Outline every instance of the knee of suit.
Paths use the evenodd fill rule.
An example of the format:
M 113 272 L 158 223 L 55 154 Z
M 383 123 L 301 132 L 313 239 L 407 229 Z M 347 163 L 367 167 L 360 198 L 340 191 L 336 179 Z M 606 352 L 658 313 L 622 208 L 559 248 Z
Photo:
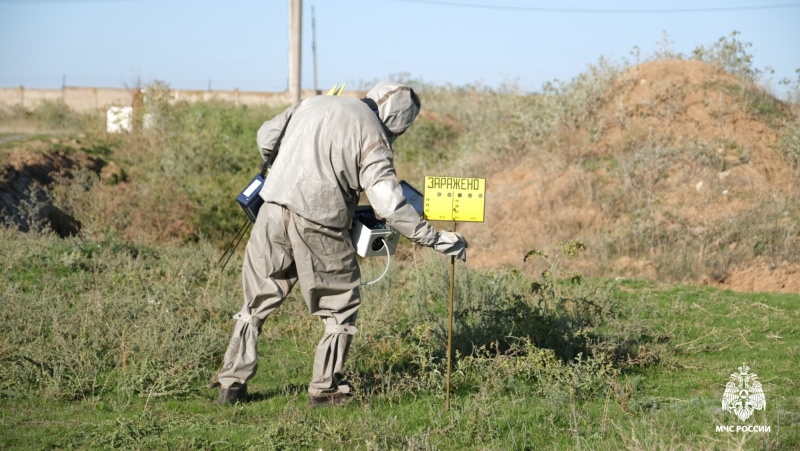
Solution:
M 259 330 L 261 326 L 262 322 L 261 320 L 247 313 L 241 312 L 236 313 L 232 318 L 239 322 L 248 323 L 252 325 Z
M 353 335 L 359 331 L 355 326 L 344 324 L 329 324 L 325 326 L 325 334 L 340 334 Z

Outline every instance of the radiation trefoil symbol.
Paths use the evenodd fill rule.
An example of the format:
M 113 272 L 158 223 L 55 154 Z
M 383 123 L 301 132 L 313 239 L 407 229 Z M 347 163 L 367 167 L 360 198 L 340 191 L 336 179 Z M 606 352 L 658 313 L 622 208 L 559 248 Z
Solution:
M 754 373 L 749 373 L 750 368 L 745 365 L 738 367 L 738 373 L 734 373 L 730 375 L 731 380 L 726 385 L 722 400 L 722 409 L 725 411 L 733 411 L 741 421 L 745 421 L 753 414 L 754 410 L 761 410 L 765 408 L 766 402 L 761 383 L 757 381 L 757 375 Z

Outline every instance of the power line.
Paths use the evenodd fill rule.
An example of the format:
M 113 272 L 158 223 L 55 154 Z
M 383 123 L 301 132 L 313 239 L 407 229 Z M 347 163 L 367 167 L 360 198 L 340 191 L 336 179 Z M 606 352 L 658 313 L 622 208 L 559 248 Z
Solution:
M 705 12 L 742 11 L 790 8 L 800 7 L 800 3 L 791 3 L 760 5 L 705 7 L 675 8 L 644 9 L 606 8 L 574 8 L 507 5 L 441 1 L 437 0 L 393 0 L 401 2 L 456 7 L 466 7 L 499 10 L 533 11 L 542 12 L 575 13 L 631 14 L 650 13 L 682 13 Z

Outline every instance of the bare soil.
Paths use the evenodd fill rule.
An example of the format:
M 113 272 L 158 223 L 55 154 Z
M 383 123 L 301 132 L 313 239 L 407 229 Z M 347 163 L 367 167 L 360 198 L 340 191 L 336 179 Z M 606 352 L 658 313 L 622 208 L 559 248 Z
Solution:
M 578 238 L 590 245 L 584 260 L 572 263 L 573 268 L 588 270 L 590 275 L 656 278 L 657 272 L 651 259 L 626 256 L 603 262 L 604 254 L 596 250 L 633 218 L 617 214 L 607 201 L 613 191 L 625 192 L 627 182 L 605 164 L 610 161 L 620 162 L 637 151 L 636 146 L 647 140 L 660 142 L 671 148 L 691 147 L 704 142 L 709 148 L 707 157 L 719 163 L 718 167 L 701 164 L 694 158 L 678 158 L 672 166 L 663 171 L 664 176 L 647 187 L 657 201 L 656 214 L 663 216 L 665 225 L 681 222 L 695 224 L 701 229 L 740 215 L 771 196 L 798 200 L 798 175 L 774 149 L 778 134 L 763 117 L 757 117 L 746 108 L 748 87 L 735 77 L 713 66 L 697 61 L 673 60 L 646 63 L 632 68 L 622 75 L 607 95 L 603 114 L 607 119 L 601 136 L 584 151 L 584 161 L 557 166 L 534 155 L 487 177 L 486 223 L 457 225 L 471 241 L 470 265 L 491 268 L 521 268 L 524 254 L 533 249 L 552 251 L 552 243 Z M 721 274 L 699 274 L 687 282 L 708 284 L 744 291 L 772 291 L 800 293 L 800 264 L 756 260 L 727 270 Z M 771 107 L 787 112 L 786 106 L 768 97 Z M 542 269 L 527 268 L 531 273 Z
M 61 236 L 75 235 L 79 232 L 81 225 L 79 221 L 53 204 L 48 188 L 60 181 L 72 178 L 73 172 L 79 168 L 85 168 L 98 173 L 107 165 L 102 159 L 90 156 L 82 152 L 71 152 L 60 150 L 40 152 L 36 148 L 48 145 L 42 142 L 17 148 L 9 154 L 0 168 L 0 223 L 26 231 L 50 228 Z M 59 144 L 59 140 L 55 139 L 50 144 Z

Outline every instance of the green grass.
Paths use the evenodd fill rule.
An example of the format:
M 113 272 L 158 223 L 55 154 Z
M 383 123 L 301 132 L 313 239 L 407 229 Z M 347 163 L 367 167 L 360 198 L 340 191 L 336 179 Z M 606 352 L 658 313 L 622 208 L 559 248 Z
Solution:
M 575 300 L 573 305 L 550 304 L 530 288 L 532 280 L 514 272 L 486 273 L 457 266 L 456 358 L 450 411 L 444 411 L 444 326 L 446 320 L 447 262 L 435 257 L 417 267 L 395 264 L 383 282 L 363 289 L 364 303 L 348 369 L 358 392 L 351 404 L 335 408 L 309 409 L 305 392 L 321 327 L 295 293 L 265 325 L 260 341 L 261 370 L 250 383 L 251 401 L 235 406 L 215 406 L 216 393 L 203 387 L 218 367 L 239 301 L 238 260 L 224 273 L 214 267 L 216 251 L 206 246 L 155 247 L 115 242 L 91 243 L 80 240 L 30 236 L 6 230 L 0 245 L 3 256 L 2 303 L 3 342 L 0 351 L 0 449 L 80 448 L 179 449 L 649 449 L 791 449 L 800 446 L 800 403 L 796 370 L 800 361 L 800 296 L 781 294 L 745 294 L 691 286 L 670 286 L 644 281 L 585 280 L 582 286 L 560 286 L 561 298 Z M 746 362 L 763 382 L 768 406 L 744 424 L 770 425 L 771 433 L 717 433 L 715 426 L 742 424 L 733 414 L 720 411 L 722 394 L 729 375 Z M 560 341 L 517 324 L 515 337 L 537 341 L 541 347 L 531 347 L 508 338 L 510 318 L 524 314 L 530 324 L 550 324 L 569 336 Z M 603 308 L 583 315 L 580 330 L 574 329 L 581 298 L 602 302 Z M 566 342 L 590 353 L 576 360 L 556 358 Z M 365 279 L 380 273 L 382 262 L 366 261 Z

